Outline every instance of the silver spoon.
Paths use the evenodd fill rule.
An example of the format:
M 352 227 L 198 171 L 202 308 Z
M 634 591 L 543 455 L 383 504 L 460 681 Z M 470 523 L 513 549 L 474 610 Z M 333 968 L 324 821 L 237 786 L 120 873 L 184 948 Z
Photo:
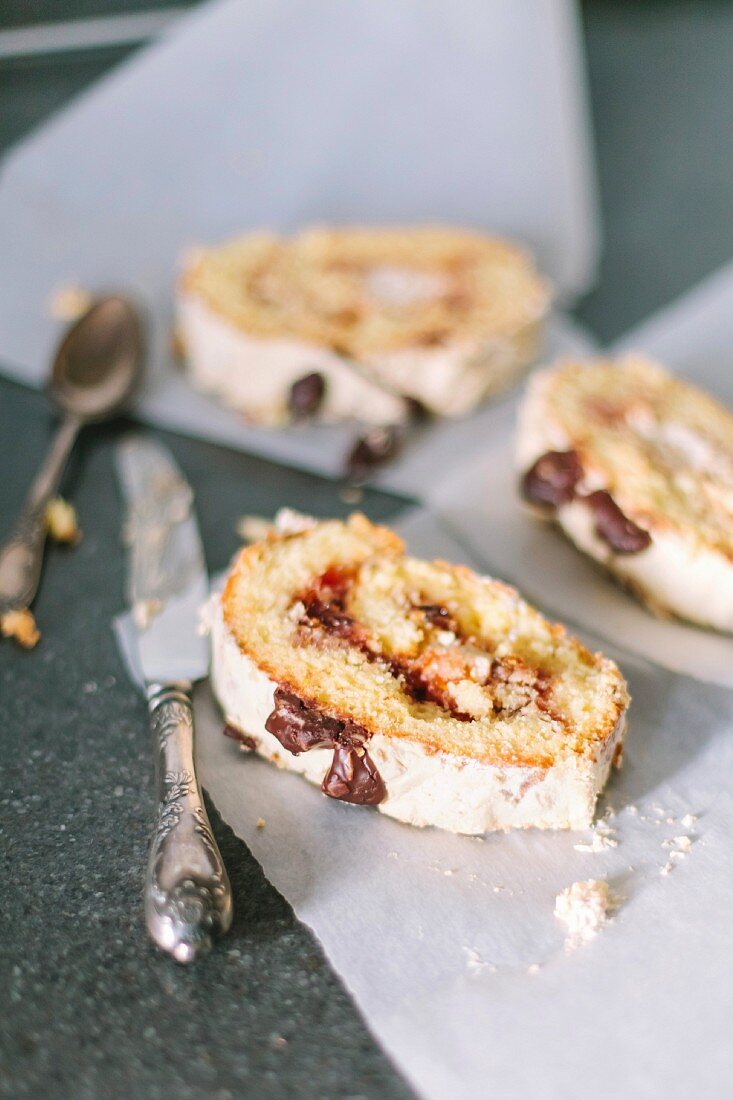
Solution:
M 121 297 L 112 296 L 98 300 L 81 319 L 70 328 L 59 346 L 53 363 L 49 385 L 50 397 L 64 417 L 40 470 L 29 491 L 13 533 L 0 550 L 0 613 L 29 606 L 38 589 L 46 535 L 46 507 L 56 492 L 69 455 L 80 430 L 85 424 L 107 420 L 123 410 L 129 402 L 141 377 L 144 357 L 143 329 L 139 314 L 130 302 Z

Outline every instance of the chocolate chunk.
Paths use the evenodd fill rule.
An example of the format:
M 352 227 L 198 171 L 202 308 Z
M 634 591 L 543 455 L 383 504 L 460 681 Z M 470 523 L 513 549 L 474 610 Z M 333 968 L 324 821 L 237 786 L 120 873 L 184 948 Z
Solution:
M 312 372 L 296 380 L 291 386 L 288 399 L 288 409 L 295 420 L 304 419 L 316 413 L 322 404 L 326 391 L 326 382 L 324 376 L 319 372 Z
M 449 610 L 442 605 L 434 604 L 423 604 L 418 606 L 418 609 L 423 612 L 426 619 L 431 625 L 447 630 L 452 629 L 452 619 Z
M 305 617 L 300 621 L 304 625 L 312 625 L 317 623 L 330 633 L 359 645 L 362 639 L 362 631 L 355 619 L 345 611 L 346 604 L 355 576 L 354 570 L 332 566 L 319 577 L 310 590 L 299 597 L 305 607 Z
M 626 554 L 636 553 L 648 548 L 652 541 L 650 534 L 625 515 L 608 491 L 598 489 L 584 498 L 593 512 L 596 533 L 617 553 Z
M 296 695 L 279 686 L 275 693 L 275 708 L 268 718 L 265 725 L 266 730 L 275 736 L 286 750 L 296 755 L 316 747 L 330 746 L 343 733 L 344 723 L 325 715 L 317 709 L 310 707 Z
M 350 803 L 373 805 L 382 802 L 386 795 L 386 790 L 382 779 L 366 749 L 348 744 L 335 744 L 332 764 L 322 784 L 322 791 L 330 797 Z
M 257 747 L 257 743 L 254 738 L 244 732 L 234 725 L 227 723 L 223 728 L 223 734 L 228 737 L 239 742 L 242 746 L 250 751 L 255 751 Z
M 414 668 L 409 660 L 402 660 L 397 657 L 392 657 L 388 663 L 393 676 L 400 678 L 406 695 L 416 702 L 437 701 L 430 698 L 427 686 L 423 680 L 420 671 Z
M 545 452 L 525 474 L 522 480 L 522 491 L 525 498 L 533 504 L 555 507 L 570 502 L 574 497 L 576 487 L 584 472 L 578 454 L 574 449 L 565 452 L 555 451 Z
M 369 737 L 367 731 L 355 724 L 330 717 L 281 686 L 275 690 L 275 708 L 266 721 L 266 729 L 276 737 L 286 750 L 296 755 L 312 748 L 330 746 L 334 748 L 333 762 L 321 786 L 325 794 L 340 800 L 360 804 L 376 804 L 386 798 L 386 789 L 377 769 L 363 746 L 363 742 Z
M 374 427 L 358 438 L 346 460 L 346 470 L 349 480 L 353 482 L 362 482 L 368 477 L 371 471 L 398 455 L 403 439 L 403 434 L 397 425 Z
M 429 421 L 434 415 L 431 409 L 420 400 L 411 396 L 406 396 L 404 399 L 409 421 L 416 424 Z
M 316 621 L 330 633 L 346 639 L 353 637 L 357 626 L 355 619 L 349 615 L 335 602 L 325 602 L 316 597 L 312 597 L 305 602 L 305 610 L 307 618 L 312 621 Z

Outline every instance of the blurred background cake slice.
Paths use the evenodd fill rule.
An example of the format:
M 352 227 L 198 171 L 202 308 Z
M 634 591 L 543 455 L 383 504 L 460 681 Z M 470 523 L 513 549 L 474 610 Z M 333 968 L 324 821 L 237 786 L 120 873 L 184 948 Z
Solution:
M 604 565 L 656 612 L 673 615 L 727 632 L 733 631 L 733 414 L 707 394 L 639 355 L 616 360 L 564 361 L 535 375 L 529 384 L 519 417 L 518 453 L 523 495 L 548 518 L 554 520 L 580 549 Z
M 409 397 L 438 416 L 458 416 L 474 408 L 484 397 L 503 388 L 536 358 L 549 302 L 549 286 L 539 277 L 528 254 L 514 245 L 470 231 L 422 227 L 398 229 L 309 229 L 291 238 L 254 232 L 221 247 L 191 251 L 184 265 L 177 296 L 177 331 L 191 381 L 259 424 L 278 425 L 311 416 L 328 422 L 352 417 L 368 423 L 395 424 L 409 416 Z

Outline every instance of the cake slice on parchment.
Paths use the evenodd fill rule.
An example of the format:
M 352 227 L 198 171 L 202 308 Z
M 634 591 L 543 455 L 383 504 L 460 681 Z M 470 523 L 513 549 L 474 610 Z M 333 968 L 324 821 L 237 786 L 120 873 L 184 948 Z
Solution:
M 733 414 L 706 394 L 639 355 L 616 360 L 564 361 L 532 377 L 518 419 L 518 457 L 524 497 L 560 526 L 577 547 L 601 563 L 656 612 L 674 615 L 724 631 L 733 631 Z
M 596 800 L 621 749 L 629 698 L 623 677 L 612 661 L 590 651 L 523 601 L 515 590 L 463 567 L 411 558 L 396 534 L 355 514 L 347 521 L 311 522 L 299 533 L 273 535 L 241 551 L 212 610 L 212 682 L 231 735 L 280 766 L 303 774 L 331 797 L 347 802 L 377 805 L 381 812 L 406 822 L 473 834 L 513 827 L 582 828 L 591 823 Z
M 328 421 L 353 418 L 369 423 L 398 424 L 409 416 L 411 399 L 438 416 L 457 416 L 469 411 L 485 396 L 502 388 L 536 358 L 543 322 L 549 306 L 549 289 L 522 248 L 478 233 L 437 227 L 384 229 L 310 229 L 290 238 L 255 232 L 220 247 L 192 251 L 185 262 L 177 294 L 177 330 L 191 382 L 260 424 L 280 425 L 309 416 Z

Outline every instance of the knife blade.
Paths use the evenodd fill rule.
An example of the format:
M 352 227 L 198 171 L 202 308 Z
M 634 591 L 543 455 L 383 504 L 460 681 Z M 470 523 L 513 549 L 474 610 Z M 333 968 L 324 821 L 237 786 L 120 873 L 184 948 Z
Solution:
M 136 434 L 118 443 L 117 466 L 127 511 L 123 534 L 129 550 L 128 594 L 136 636 L 137 661 L 145 681 L 151 727 L 155 739 L 158 806 L 157 821 L 151 844 L 145 883 L 145 914 L 148 931 L 155 942 L 180 962 L 190 962 L 211 946 L 213 934 L 227 931 L 232 919 L 231 887 L 209 823 L 195 771 L 192 683 L 206 674 L 208 661 L 207 644 L 198 629 L 198 612 L 208 595 L 208 582 L 202 545 L 193 509 L 193 492 L 168 452 L 160 443 Z
M 119 443 L 118 462 L 121 483 L 127 503 L 127 515 L 124 533 L 130 556 L 127 591 L 137 633 L 140 664 L 146 682 L 186 679 L 193 681 L 206 675 L 208 659 L 207 647 L 197 628 L 199 610 L 208 596 L 208 581 L 201 542 L 193 512 L 193 493 L 167 451 L 155 441 L 137 436 L 128 438 Z

